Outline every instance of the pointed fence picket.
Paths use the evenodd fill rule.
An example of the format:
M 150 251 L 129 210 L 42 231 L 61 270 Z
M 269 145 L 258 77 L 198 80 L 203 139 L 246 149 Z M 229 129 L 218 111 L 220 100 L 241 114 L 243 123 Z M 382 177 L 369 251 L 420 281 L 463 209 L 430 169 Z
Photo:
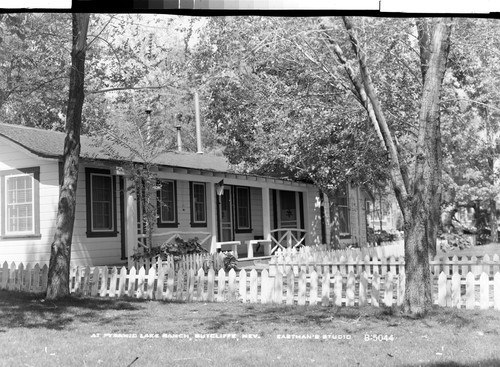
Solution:
M 294 267 L 288 267 L 288 272 L 284 273 L 277 267 L 273 273 L 266 270 L 258 271 L 256 269 L 226 272 L 222 269 L 217 272 L 213 269 L 196 271 L 193 269 L 176 271 L 162 267 L 141 268 L 137 270 L 133 267 L 129 270 L 124 267 L 72 267 L 70 274 L 70 293 L 82 296 L 107 297 L 131 297 L 145 299 L 215 302 L 273 303 L 278 304 L 356 306 L 370 305 L 391 307 L 402 304 L 405 284 L 405 274 L 390 265 L 384 273 L 379 273 L 380 267 L 379 260 L 366 266 L 366 262 L 360 269 L 350 258 L 331 272 L 329 268 L 319 271 L 303 268 L 296 275 Z M 492 309 L 500 310 L 500 273 L 483 272 L 477 275 L 472 272 L 447 274 L 445 268 L 441 273 L 432 275 L 435 286 L 433 292 L 435 301 L 439 306 L 473 309 Z M 34 267 L 4 263 L 0 270 L 0 289 L 34 292 L 45 292 L 47 285 L 48 268 L 45 264 L 42 269 L 37 263 Z M 482 263 L 481 269 L 490 271 Z M 451 265 L 450 269 L 457 268 Z
M 371 257 L 368 255 L 363 256 L 350 254 L 338 254 L 338 252 L 321 252 L 320 255 L 300 252 L 296 250 L 285 249 L 271 258 L 269 264 L 270 273 L 273 274 L 278 270 L 285 274 L 291 268 L 296 276 L 300 271 L 304 270 L 308 272 L 316 271 L 318 273 L 323 273 L 327 271 L 334 273 L 338 271 L 345 275 L 352 271 L 358 275 L 365 271 L 369 274 L 377 273 L 382 276 L 389 272 L 395 275 L 404 273 L 405 262 L 403 257 L 396 257 L 392 256 L 385 258 Z M 458 273 L 464 276 L 470 272 L 478 276 L 484 272 L 491 277 L 498 272 L 500 272 L 500 258 L 498 254 L 492 256 L 488 255 L 478 259 L 475 255 L 471 257 L 463 256 L 459 257 L 455 254 L 453 257 L 441 256 L 430 259 L 429 263 L 430 267 L 431 273 L 437 276 L 443 271 L 447 276 Z

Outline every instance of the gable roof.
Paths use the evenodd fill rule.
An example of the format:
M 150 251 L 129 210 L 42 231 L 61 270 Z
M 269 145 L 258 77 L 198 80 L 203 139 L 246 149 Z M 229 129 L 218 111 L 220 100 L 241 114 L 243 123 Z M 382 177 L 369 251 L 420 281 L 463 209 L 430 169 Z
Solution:
M 64 146 L 65 133 L 48 130 L 39 129 L 17 125 L 0 123 L 0 135 L 26 149 L 33 154 L 45 158 L 62 159 Z M 180 152 L 175 151 L 162 153 L 153 160 L 154 164 L 174 167 L 196 169 L 223 172 L 233 172 L 226 158 L 210 154 L 203 154 L 187 152 Z M 81 135 L 81 150 L 80 157 L 84 159 L 88 159 L 112 161 L 124 161 L 120 158 L 114 157 L 102 150 L 91 137 Z M 139 158 L 132 160 L 140 162 Z M 122 156 L 127 156 L 126 151 Z

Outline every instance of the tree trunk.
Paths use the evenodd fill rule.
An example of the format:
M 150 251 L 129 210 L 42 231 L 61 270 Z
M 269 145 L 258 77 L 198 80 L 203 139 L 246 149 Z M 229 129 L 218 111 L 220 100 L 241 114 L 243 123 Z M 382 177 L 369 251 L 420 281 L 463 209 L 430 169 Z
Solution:
M 51 246 L 51 254 L 49 266 L 48 285 L 46 299 L 55 299 L 69 295 L 69 277 L 72 237 L 74 224 L 79 163 L 81 117 L 84 98 L 84 82 L 86 47 L 86 42 L 89 20 L 89 14 L 73 14 L 73 29 L 72 50 L 71 54 L 72 62 L 66 123 L 66 136 L 63 155 L 64 173 L 59 199 L 58 210 L 54 240 Z
M 406 290 L 404 300 L 404 312 L 413 315 L 423 315 L 432 307 L 432 286 L 430 281 L 429 250 L 435 243 L 435 238 L 438 222 L 436 218 L 436 208 L 439 208 L 441 189 L 441 156 L 440 116 L 439 105 L 442 83 L 446 69 L 451 31 L 451 26 L 445 20 L 439 19 L 433 28 L 429 62 L 426 71 L 421 106 L 419 113 L 419 129 L 413 185 L 412 197 L 404 211 L 405 215 L 405 252 Z
M 490 199 L 489 202 L 489 226 L 491 231 L 490 236 L 490 241 L 494 243 L 498 243 L 498 225 L 496 213 L 497 211 L 496 203 L 495 199 Z

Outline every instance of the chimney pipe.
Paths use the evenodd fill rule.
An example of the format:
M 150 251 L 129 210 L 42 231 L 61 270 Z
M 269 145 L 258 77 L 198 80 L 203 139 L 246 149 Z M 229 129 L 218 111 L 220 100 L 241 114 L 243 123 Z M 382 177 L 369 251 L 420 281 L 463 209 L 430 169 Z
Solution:
M 202 149 L 201 132 L 200 112 L 199 111 L 199 98 L 197 90 L 196 92 L 195 90 L 194 95 L 195 112 L 196 128 L 197 147 L 197 151 L 198 155 L 203 153 Z
M 181 132 L 181 126 L 177 125 L 179 126 L 176 126 L 177 132 L 177 143 L 178 151 L 180 152 L 182 151 L 182 147 Z
M 148 106 L 146 110 L 145 111 L 147 115 L 146 128 L 146 142 L 148 145 L 151 144 L 152 136 L 151 116 L 152 109 Z

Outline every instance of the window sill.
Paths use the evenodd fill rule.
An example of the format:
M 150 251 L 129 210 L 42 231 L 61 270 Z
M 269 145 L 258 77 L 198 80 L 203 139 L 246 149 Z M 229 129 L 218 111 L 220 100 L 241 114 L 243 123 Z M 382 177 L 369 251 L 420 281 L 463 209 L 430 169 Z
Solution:
M 204 223 L 192 223 L 189 225 L 193 228 L 202 228 L 207 227 L 207 223 L 206 222 Z
M 41 234 L 22 234 L 18 235 L 5 235 L 0 237 L 0 240 L 9 240 L 28 239 L 41 239 Z
M 247 229 L 235 229 L 235 233 L 252 233 L 253 231 L 253 229 L 251 228 Z
M 109 237 L 117 237 L 118 232 L 117 231 L 113 231 L 111 232 L 87 232 L 86 234 L 87 238 L 92 238 Z
M 157 223 L 157 227 L 160 228 L 177 228 L 179 227 L 179 223 Z
M 341 239 L 351 239 L 352 236 L 349 234 L 342 234 L 338 237 Z

